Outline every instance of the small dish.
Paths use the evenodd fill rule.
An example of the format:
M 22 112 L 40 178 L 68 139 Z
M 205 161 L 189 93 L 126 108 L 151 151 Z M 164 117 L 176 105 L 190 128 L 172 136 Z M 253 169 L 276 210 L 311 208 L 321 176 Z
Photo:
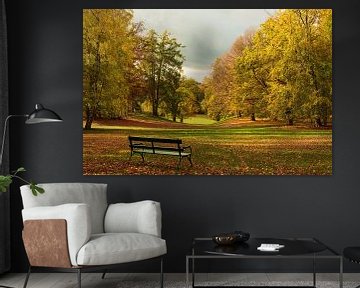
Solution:
M 237 235 L 235 234 L 227 233 L 223 233 L 225 234 L 221 234 L 213 236 L 212 239 L 216 244 L 221 245 L 230 245 L 234 244 L 237 240 Z

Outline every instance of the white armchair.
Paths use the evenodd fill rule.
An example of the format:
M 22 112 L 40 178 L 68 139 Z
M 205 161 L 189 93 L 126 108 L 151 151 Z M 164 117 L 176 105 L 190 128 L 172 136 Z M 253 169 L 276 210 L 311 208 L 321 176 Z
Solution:
M 26 287 L 31 271 L 35 268 L 42 267 L 51 268 L 63 271 L 78 272 L 78 287 L 81 288 L 81 271 L 106 270 L 119 264 L 159 257 L 161 264 L 160 283 L 163 288 L 163 279 L 162 256 L 167 253 L 166 241 L 161 238 L 161 211 L 159 203 L 147 200 L 133 203 L 107 204 L 106 184 L 82 183 L 55 183 L 38 185 L 45 189 L 45 194 L 33 196 L 28 185 L 22 186 L 21 191 L 24 208 L 22 212 L 24 224 L 23 239 L 30 265 L 24 285 Z

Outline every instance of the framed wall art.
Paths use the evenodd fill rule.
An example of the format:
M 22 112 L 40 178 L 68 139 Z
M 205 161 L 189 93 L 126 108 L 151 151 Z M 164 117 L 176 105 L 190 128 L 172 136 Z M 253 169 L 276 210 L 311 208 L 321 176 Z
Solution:
M 185 9 L 83 9 L 83 175 L 332 175 L 332 9 Z

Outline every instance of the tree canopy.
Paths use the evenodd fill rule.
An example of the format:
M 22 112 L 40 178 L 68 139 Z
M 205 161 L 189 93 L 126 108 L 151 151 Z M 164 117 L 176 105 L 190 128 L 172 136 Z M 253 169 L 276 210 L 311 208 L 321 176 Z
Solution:
M 326 125 L 332 114 L 332 11 L 328 9 L 287 9 L 280 10 L 261 25 L 255 33 L 248 33 L 238 39 L 235 43 L 242 43 L 239 49 L 232 49 L 215 61 L 210 75 L 204 82 L 207 108 L 209 115 L 216 119 L 231 115 L 249 115 L 253 121 L 256 115 L 263 117 L 269 117 L 276 120 L 286 120 L 291 126 L 295 119 L 309 119 L 318 125 Z M 235 57 L 228 57 L 230 52 Z
M 175 121 L 193 114 L 205 113 L 210 117 L 217 120 L 229 117 L 249 117 L 254 121 L 260 117 L 284 121 L 291 125 L 298 120 L 308 120 L 318 126 L 326 125 L 332 116 L 332 11 L 328 9 L 289 9 L 279 10 L 256 29 L 250 29 L 238 37 L 228 51 L 216 59 L 212 65 L 211 71 L 201 83 L 184 75 L 183 66 L 185 59 L 182 51 L 184 47 L 169 31 L 158 32 L 153 30 L 147 30 L 143 23 L 135 23 L 132 9 L 85 9 L 83 13 L 83 115 L 85 122 L 85 129 L 90 129 L 94 118 L 126 118 L 130 112 L 147 112 L 155 116 L 166 116 Z

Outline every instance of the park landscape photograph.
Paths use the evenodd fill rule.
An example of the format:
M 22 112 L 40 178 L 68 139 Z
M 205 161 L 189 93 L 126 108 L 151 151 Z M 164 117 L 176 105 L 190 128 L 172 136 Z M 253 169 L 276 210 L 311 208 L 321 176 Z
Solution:
M 90 175 L 332 175 L 332 123 L 332 9 L 326 9 L 95 9 L 83 9 L 83 174 Z

